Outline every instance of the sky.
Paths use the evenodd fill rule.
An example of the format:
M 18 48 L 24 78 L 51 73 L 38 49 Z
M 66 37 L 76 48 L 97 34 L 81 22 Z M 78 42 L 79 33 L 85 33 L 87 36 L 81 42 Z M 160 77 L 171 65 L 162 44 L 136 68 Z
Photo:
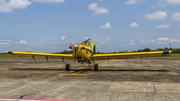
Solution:
M 176 48 L 180 47 L 180 0 L 0 0 L 0 53 L 4 53 L 7 51 L 20 51 L 43 52 L 59 52 L 65 50 L 69 50 L 70 43 L 80 43 L 89 38 L 91 38 L 91 41 L 96 43 L 96 51 L 107 52 L 122 51 L 126 50 L 131 51 L 147 48 L 154 49 L 159 48 L 170 47 L 170 42 L 172 48 Z

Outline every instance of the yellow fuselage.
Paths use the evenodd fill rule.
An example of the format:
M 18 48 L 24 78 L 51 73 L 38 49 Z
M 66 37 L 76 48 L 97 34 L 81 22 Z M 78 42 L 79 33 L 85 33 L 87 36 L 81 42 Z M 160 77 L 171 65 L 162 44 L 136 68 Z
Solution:
M 79 61 L 88 61 L 91 59 L 89 58 L 92 54 L 93 56 L 92 49 L 90 46 L 86 45 L 84 45 L 78 44 L 79 48 L 77 49 L 72 48 L 73 53 L 76 60 L 77 59 Z M 81 48 L 84 47 L 83 49 Z

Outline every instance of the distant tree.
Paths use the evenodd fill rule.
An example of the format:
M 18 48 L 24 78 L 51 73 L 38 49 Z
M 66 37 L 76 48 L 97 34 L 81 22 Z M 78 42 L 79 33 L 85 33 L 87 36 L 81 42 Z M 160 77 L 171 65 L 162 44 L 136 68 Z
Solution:
M 99 50 L 97 53 L 96 51 L 96 54 L 100 54 Z
M 72 54 L 73 53 L 71 49 L 71 51 L 64 50 L 63 52 L 56 52 L 56 54 Z
M 146 48 L 142 50 L 141 51 L 147 52 L 152 50 L 150 48 Z

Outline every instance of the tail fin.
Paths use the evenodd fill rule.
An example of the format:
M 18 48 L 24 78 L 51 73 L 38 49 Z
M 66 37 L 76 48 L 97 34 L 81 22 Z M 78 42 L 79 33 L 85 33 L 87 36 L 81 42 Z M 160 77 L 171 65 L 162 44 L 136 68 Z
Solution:
M 95 44 L 96 43 L 92 42 L 92 50 L 93 54 L 96 54 L 96 49 Z

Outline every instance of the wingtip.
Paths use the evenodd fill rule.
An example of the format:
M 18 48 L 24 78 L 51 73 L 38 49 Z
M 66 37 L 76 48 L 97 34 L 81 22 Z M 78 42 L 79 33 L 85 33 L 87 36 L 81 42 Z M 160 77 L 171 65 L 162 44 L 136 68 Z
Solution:
M 171 53 L 172 51 L 173 50 L 168 51 Z
M 12 54 L 13 51 L 6 51 L 7 54 Z

